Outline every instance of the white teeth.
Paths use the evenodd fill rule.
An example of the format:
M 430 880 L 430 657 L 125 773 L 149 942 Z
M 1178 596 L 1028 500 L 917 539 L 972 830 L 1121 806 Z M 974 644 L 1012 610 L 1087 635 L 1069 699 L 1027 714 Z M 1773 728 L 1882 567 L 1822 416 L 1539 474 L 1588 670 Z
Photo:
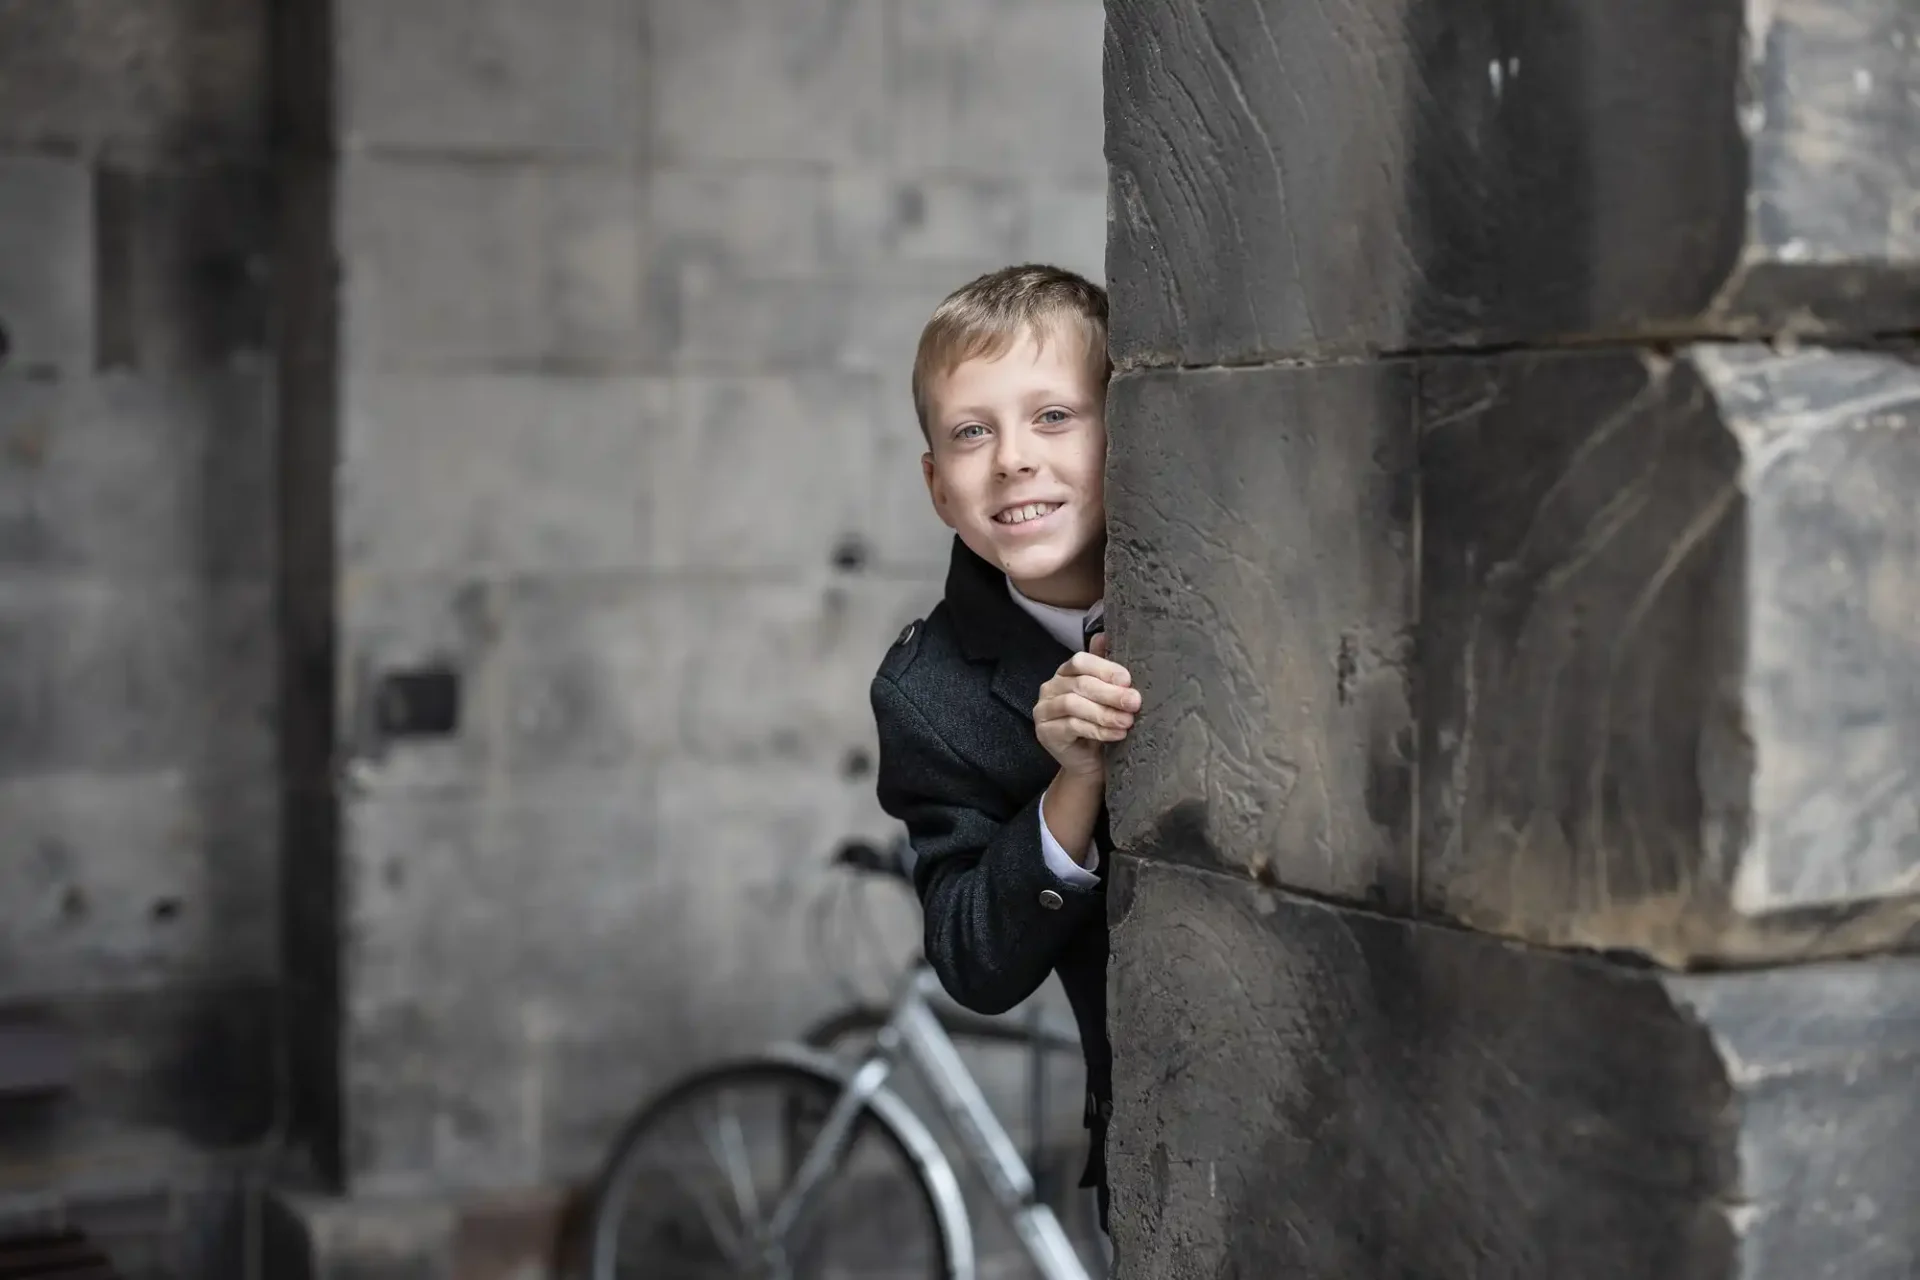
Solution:
M 995 517 L 998 522 L 1017 525 L 1033 519 L 1039 518 L 1056 510 L 1060 504 L 1034 503 L 1004 511 Z

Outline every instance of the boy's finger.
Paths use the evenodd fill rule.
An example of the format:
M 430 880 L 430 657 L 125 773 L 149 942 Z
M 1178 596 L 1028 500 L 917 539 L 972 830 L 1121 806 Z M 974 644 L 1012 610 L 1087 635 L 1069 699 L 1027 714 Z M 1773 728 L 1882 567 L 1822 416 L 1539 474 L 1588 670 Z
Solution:
M 1107 634 L 1103 631 L 1093 635 L 1090 644 L 1090 650 L 1095 656 L 1105 659 L 1109 649 L 1109 642 Z
M 1106 742 L 1120 741 L 1127 736 L 1127 729 L 1111 727 L 1091 723 L 1078 718 L 1069 718 L 1068 723 L 1076 735 L 1084 739 Z
M 1121 665 L 1089 652 L 1081 652 L 1073 655 L 1062 668 L 1062 672 L 1080 675 L 1092 675 L 1111 683 L 1124 686 L 1131 685 L 1131 674 Z
M 1072 679 L 1069 687 L 1071 691 L 1098 703 L 1126 712 L 1133 712 L 1140 709 L 1141 697 L 1137 690 L 1092 676 L 1079 676 Z
M 1129 708 L 1112 708 L 1078 692 L 1071 692 L 1061 696 L 1056 704 L 1059 716 L 1116 727 L 1128 727 L 1134 720 Z

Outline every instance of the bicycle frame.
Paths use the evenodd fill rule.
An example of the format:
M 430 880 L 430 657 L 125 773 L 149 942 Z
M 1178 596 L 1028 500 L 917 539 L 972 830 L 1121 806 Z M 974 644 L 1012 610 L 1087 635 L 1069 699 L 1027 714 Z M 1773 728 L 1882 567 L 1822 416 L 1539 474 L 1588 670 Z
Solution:
M 1037 1198 L 1034 1178 L 934 1011 L 931 1002 L 942 995 L 937 975 L 922 961 L 902 981 L 888 1020 L 879 1028 L 874 1049 L 846 1073 L 846 1086 L 800 1164 L 792 1183 L 770 1217 L 766 1233 L 777 1242 L 803 1213 L 812 1191 L 832 1168 L 862 1108 L 887 1091 L 886 1081 L 902 1063 L 914 1069 L 958 1139 L 969 1163 L 979 1172 L 1044 1280 L 1091 1280 L 1053 1209 Z M 918 1159 L 930 1166 L 920 1172 L 931 1181 L 952 1183 L 954 1170 L 935 1145 Z M 971 1240 L 956 1244 L 953 1280 L 972 1280 Z

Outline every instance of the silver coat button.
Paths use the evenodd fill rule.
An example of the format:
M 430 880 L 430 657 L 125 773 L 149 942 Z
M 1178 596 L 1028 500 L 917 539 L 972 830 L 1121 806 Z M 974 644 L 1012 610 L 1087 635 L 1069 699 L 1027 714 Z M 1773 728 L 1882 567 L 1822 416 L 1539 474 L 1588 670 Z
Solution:
M 1064 906 L 1064 900 L 1061 894 L 1050 888 L 1042 891 L 1039 895 L 1039 904 L 1044 908 L 1050 910 L 1056 910 Z

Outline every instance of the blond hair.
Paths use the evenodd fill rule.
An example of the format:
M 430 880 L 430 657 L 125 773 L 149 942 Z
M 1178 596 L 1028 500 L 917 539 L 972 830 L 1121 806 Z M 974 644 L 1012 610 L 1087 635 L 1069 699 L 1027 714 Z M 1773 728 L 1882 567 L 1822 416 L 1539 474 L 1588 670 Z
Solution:
M 1079 331 L 1098 382 L 1104 386 L 1112 373 L 1107 341 L 1108 299 L 1105 290 L 1070 270 L 1039 264 L 1020 264 L 985 274 L 954 291 L 936 309 L 921 334 L 912 371 L 912 397 L 923 435 L 929 435 L 928 394 L 932 381 L 950 374 L 967 359 L 999 357 L 1023 334 L 1031 334 L 1039 345 L 1047 341 L 1049 325 L 1063 321 Z

